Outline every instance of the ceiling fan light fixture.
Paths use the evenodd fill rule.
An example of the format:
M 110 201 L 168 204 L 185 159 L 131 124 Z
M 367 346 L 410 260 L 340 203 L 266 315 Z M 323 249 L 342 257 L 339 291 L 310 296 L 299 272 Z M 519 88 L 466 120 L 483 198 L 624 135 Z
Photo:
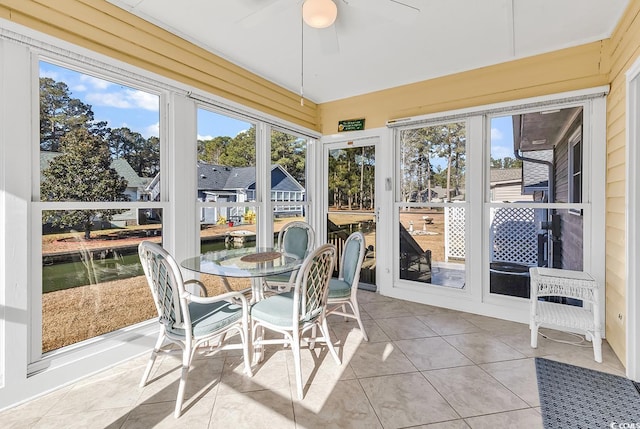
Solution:
M 311 27 L 320 29 L 328 27 L 334 23 L 337 16 L 337 5 L 331 0 L 305 0 L 302 7 L 302 13 L 304 22 Z

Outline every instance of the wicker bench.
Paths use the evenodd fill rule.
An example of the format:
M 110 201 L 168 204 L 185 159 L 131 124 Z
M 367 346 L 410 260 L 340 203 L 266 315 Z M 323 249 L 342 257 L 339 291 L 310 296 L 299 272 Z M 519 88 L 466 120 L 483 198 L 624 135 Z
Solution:
M 564 270 L 548 268 L 531 267 L 530 271 L 531 281 L 531 312 L 530 316 L 531 348 L 537 348 L 538 328 L 543 325 L 558 329 L 565 329 L 572 332 L 580 332 L 585 334 L 585 338 L 592 342 L 595 361 L 602 363 L 602 330 L 599 315 L 599 303 L 598 284 L 589 274 L 581 271 Z M 583 307 L 544 301 L 540 301 L 539 297 L 563 297 L 583 300 Z

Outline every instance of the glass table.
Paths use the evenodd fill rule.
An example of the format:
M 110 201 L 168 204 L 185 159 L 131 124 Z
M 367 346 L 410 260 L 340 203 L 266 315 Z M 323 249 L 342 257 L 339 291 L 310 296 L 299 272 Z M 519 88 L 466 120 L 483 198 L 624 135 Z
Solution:
M 204 274 L 216 275 L 220 277 L 227 291 L 232 291 L 227 278 L 252 278 L 252 302 L 260 300 L 262 285 L 261 279 L 266 276 L 281 274 L 297 270 L 304 261 L 295 255 L 284 253 L 274 248 L 240 248 L 208 252 L 182 261 L 181 266 L 188 270 Z

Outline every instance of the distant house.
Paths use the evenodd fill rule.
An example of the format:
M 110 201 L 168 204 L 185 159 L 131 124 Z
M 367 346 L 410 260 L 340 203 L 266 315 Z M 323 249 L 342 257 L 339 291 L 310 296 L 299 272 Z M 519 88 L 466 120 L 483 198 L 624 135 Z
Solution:
M 464 201 L 464 193 L 452 186 L 447 195 L 447 191 L 444 187 L 437 185 L 432 188 L 432 202 L 460 201 Z M 464 189 L 464 184 L 462 184 L 462 188 Z
M 151 179 L 139 177 L 135 171 L 125 159 L 116 159 L 111 162 L 110 167 L 114 169 L 119 175 L 127 181 L 127 186 L 123 193 L 128 196 L 130 201 L 139 201 L 147 199 L 147 188 Z M 138 214 L 136 210 L 128 210 L 123 213 L 114 216 L 111 223 L 118 226 L 124 226 L 134 224 L 139 224 Z M 61 154 L 60 152 L 40 151 L 40 180 L 43 180 L 42 171 L 47 168 L 52 160 Z
M 256 200 L 256 173 L 255 167 L 232 167 L 207 163 L 199 160 L 197 165 L 198 183 L 198 200 L 205 202 L 248 202 Z M 280 165 L 274 163 L 271 167 L 271 200 L 275 202 L 274 209 L 274 215 L 278 217 L 283 216 L 302 216 L 304 207 L 300 204 L 305 198 L 305 188 Z M 203 208 L 201 214 L 201 222 L 206 223 L 217 223 L 220 217 L 237 222 L 241 222 L 245 208 L 222 208 Z
M 528 195 L 524 197 L 523 184 L 523 169 L 519 168 L 501 169 L 494 168 L 490 170 L 490 197 L 492 202 L 505 202 L 526 201 L 530 201 L 533 199 Z
M 203 202 L 212 202 L 227 203 L 256 201 L 256 174 L 255 167 L 233 167 L 197 161 L 197 200 Z M 280 165 L 274 163 L 271 167 L 271 200 L 275 202 L 273 212 L 276 217 L 293 216 L 303 216 L 303 208 L 301 204 L 305 199 L 305 188 Z M 207 224 L 218 223 L 221 219 L 242 223 L 245 212 L 245 207 L 217 207 L 215 208 L 203 208 L 200 214 L 201 222 Z M 159 199 L 160 189 L 160 176 L 158 173 L 149 183 L 144 191 L 151 201 Z

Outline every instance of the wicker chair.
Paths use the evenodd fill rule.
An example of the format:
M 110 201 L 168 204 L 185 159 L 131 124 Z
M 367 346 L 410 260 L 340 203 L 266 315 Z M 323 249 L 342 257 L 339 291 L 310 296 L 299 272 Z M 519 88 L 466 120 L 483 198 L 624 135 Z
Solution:
M 598 286 L 594 279 L 587 273 L 578 271 L 531 267 L 530 271 L 531 279 L 531 312 L 530 316 L 531 348 L 537 348 L 538 329 L 542 324 L 554 328 L 565 329 L 584 333 L 587 340 L 592 341 L 595 361 L 602 363 L 602 329 L 599 316 L 599 301 Z M 562 297 L 583 300 L 583 307 L 581 307 L 553 302 L 539 301 L 539 297 Z
M 315 234 L 313 228 L 308 223 L 300 221 L 294 221 L 283 226 L 278 235 L 277 247 L 280 251 L 294 255 L 303 260 L 313 248 L 315 243 Z M 293 272 L 265 277 L 263 280 L 264 290 L 273 293 L 277 293 L 289 291 L 293 285 L 296 277 L 297 271 Z
M 329 280 L 335 260 L 336 248 L 330 244 L 325 244 L 314 251 L 306 258 L 297 274 L 293 290 L 288 292 L 273 295 L 254 304 L 251 308 L 252 334 L 255 349 L 259 361 L 261 360 L 264 346 L 270 344 L 282 344 L 291 346 L 294 358 L 298 398 L 302 399 L 304 395 L 301 370 L 300 346 L 303 341 L 308 343 L 310 348 L 314 348 L 315 342 L 321 341 L 326 343 L 333 358 L 340 366 L 340 360 L 331 342 L 325 314 Z M 282 334 L 283 338 L 271 339 L 265 339 L 261 332 L 263 328 Z M 316 327 L 322 332 L 322 337 L 315 337 L 315 331 Z M 303 339 L 304 333 L 311 331 L 311 338 Z
M 180 416 L 190 364 L 198 347 L 206 343 L 212 346 L 212 350 L 235 349 L 242 348 L 244 356 L 245 373 L 251 377 L 248 329 L 248 302 L 241 292 L 232 292 L 212 297 L 200 297 L 186 291 L 185 284 L 199 284 L 195 280 L 184 282 L 179 268 L 172 256 L 159 245 L 148 241 L 142 241 L 139 246 L 139 256 L 159 315 L 160 331 L 156 344 L 152 352 L 141 381 L 141 387 L 145 386 L 158 353 L 175 353 L 181 350 L 161 347 L 166 341 L 177 345 L 181 348 L 182 368 L 174 414 L 176 418 Z M 240 344 L 225 344 L 224 340 L 228 333 L 238 333 L 241 340 Z
M 357 292 L 361 268 L 366 251 L 364 235 L 360 232 L 354 232 L 349 236 L 345 242 L 340 268 L 339 277 L 330 279 L 329 286 L 329 294 L 327 304 L 328 308 L 327 315 L 332 314 L 340 315 L 346 318 L 352 318 L 357 321 L 364 340 L 369 341 L 361 319 L 357 298 Z M 352 311 L 349 314 L 346 310 L 347 304 Z

